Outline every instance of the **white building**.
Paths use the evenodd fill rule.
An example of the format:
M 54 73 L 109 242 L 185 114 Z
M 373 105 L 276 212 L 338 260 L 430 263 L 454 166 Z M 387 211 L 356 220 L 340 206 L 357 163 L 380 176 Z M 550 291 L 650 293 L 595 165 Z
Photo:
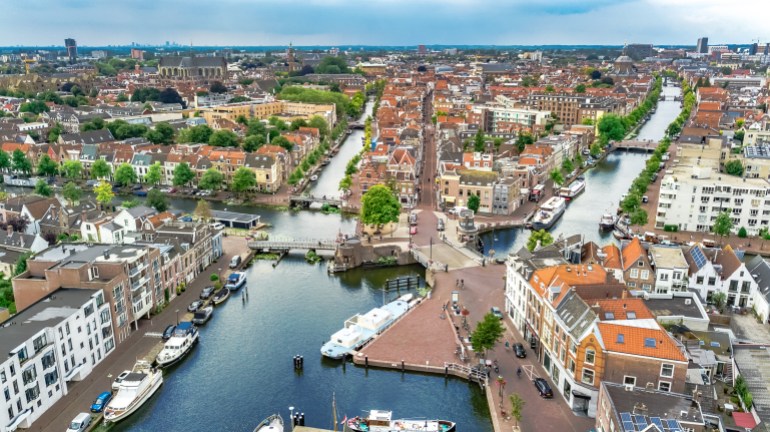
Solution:
M 0 351 L 10 354 L 0 366 L 0 386 L 3 392 L 0 402 L 4 404 L 0 412 L 0 432 L 10 432 L 20 428 L 27 428 L 57 401 L 68 392 L 68 382 L 83 380 L 115 347 L 110 307 L 101 290 L 79 289 L 60 289 L 9 319 L 0 329 Z
M 668 294 L 687 290 L 687 280 L 689 267 L 680 247 L 668 246 L 652 245 L 649 250 L 650 260 L 655 270 L 655 294 Z
M 747 268 L 757 284 L 757 290 L 755 291 L 754 310 L 762 323 L 767 323 L 770 318 L 770 265 L 760 256 L 756 256 L 747 263 Z
M 496 98 L 497 103 L 489 106 L 485 106 L 488 110 L 490 116 L 489 121 L 493 132 L 500 130 L 509 130 L 511 124 L 517 124 L 531 129 L 544 128 L 551 117 L 551 112 L 538 110 L 525 107 L 515 107 L 515 101 L 501 95 Z
M 701 299 L 705 301 L 709 300 L 714 292 L 720 291 L 721 283 L 721 277 L 718 270 L 712 262 L 714 255 L 714 249 L 704 249 L 699 245 L 695 245 L 683 253 L 689 265 L 689 269 L 688 288 L 698 293 Z

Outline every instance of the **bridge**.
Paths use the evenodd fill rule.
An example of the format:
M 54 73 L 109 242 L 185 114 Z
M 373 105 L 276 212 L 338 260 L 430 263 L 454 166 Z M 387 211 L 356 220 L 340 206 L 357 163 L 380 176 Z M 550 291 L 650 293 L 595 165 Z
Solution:
M 620 142 L 616 142 L 613 146 L 612 150 L 638 151 L 643 152 L 652 152 L 656 149 L 658 145 L 657 141 L 628 140 L 625 140 Z
M 326 204 L 331 207 L 341 208 L 345 202 L 338 198 L 333 198 L 324 196 L 318 197 L 311 195 L 306 196 L 304 195 L 296 195 L 294 196 L 290 196 L 289 200 L 292 207 L 298 207 L 309 208 L 311 205 L 316 204 L 320 207 Z
M 252 241 L 248 242 L 248 247 L 257 251 L 280 252 L 288 252 L 292 250 L 326 250 L 335 251 L 338 243 L 334 240 L 300 239 L 274 239 L 276 240 Z
M 349 122 L 348 124 L 348 128 L 351 129 L 358 129 L 362 130 L 366 127 L 365 126 L 364 122 Z

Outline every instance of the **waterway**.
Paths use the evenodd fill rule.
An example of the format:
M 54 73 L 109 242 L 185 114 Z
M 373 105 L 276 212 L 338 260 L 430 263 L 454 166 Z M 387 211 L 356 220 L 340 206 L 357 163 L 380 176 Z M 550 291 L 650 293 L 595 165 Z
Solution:
M 587 187 L 582 194 L 568 204 L 568 208 L 562 218 L 556 223 L 551 231 L 555 238 L 561 235 L 566 236 L 583 233 L 585 241 L 593 241 L 600 245 L 615 241 L 610 232 L 599 231 L 599 221 L 603 213 L 617 209 L 621 196 L 627 192 L 632 182 L 643 169 L 650 154 L 633 152 L 615 151 L 584 173 Z M 680 101 L 667 100 L 659 102 L 656 111 L 641 129 L 636 139 L 658 141 L 664 137 L 666 128 L 680 114 Z M 497 256 L 518 250 L 525 245 L 529 235 L 529 230 L 518 228 L 497 231 L 483 235 L 484 250 L 487 254 L 492 248 Z M 670 98 L 680 95 L 680 87 L 665 86 L 661 93 Z

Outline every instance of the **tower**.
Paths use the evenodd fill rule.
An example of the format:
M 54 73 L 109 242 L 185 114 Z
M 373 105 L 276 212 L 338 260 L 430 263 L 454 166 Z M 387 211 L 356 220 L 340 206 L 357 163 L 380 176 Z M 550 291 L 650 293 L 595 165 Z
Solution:
M 295 58 L 295 52 L 291 42 L 290 42 L 289 46 L 286 51 L 288 68 L 288 72 L 293 72 L 297 70 L 298 70 L 297 64 Z
M 702 37 L 697 40 L 696 51 L 698 53 L 708 53 L 708 37 Z
M 67 56 L 68 54 L 70 64 L 76 63 L 77 57 L 77 45 L 75 40 L 71 38 L 65 38 L 65 47 L 67 51 Z

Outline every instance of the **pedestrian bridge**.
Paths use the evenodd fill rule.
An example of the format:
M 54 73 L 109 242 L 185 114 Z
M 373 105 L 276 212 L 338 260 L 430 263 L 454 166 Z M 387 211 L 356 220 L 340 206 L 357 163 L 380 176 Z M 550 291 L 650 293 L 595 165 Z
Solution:
M 334 240 L 325 239 L 321 240 L 317 239 L 276 239 L 274 240 L 266 240 L 252 241 L 248 242 L 248 247 L 258 251 L 281 252 L 288 252 L 292 250 L 326 250 L 335 251 L 338 243 Z
M 314 204 L 322 206 L 325 204 L 329 205 L 331 207 L 341 208 L 345 202 L 342 200 L 337 198 L 327 197 L 326 196 L 318 197 L 311 195 L 296 195 L 290 197 L 290 205 L 294 207 L 295 206 L 307 208 Z
M 624 140 L 613 145 L 613 150 L 639 151 L 642 152 L 652 152 L 656 149 L 658 145 L 658 141 L 631 140 Z

